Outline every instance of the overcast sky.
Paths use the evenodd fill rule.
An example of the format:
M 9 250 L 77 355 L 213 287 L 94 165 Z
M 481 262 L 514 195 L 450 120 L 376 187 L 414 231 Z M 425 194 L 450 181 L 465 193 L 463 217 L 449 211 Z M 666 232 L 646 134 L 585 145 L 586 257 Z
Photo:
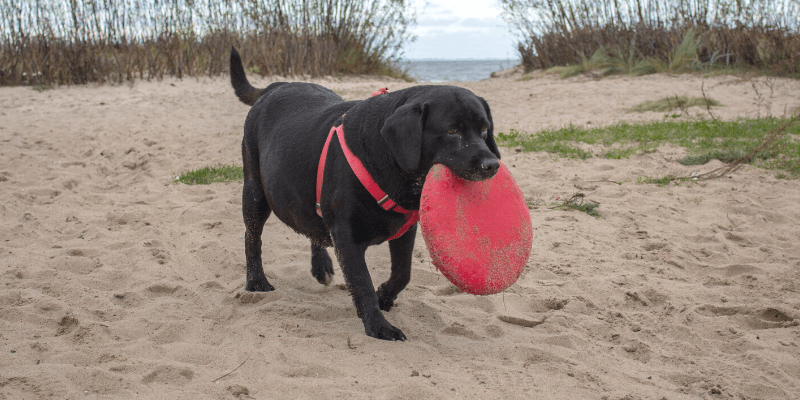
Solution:
M 501 17 L 501 8 L 498 0 L 415 0 L 414 4 L 417 10 L 417 25 L 413 32 L 417 35 L 416 41 L 405 46 L 404 59 L 518 59 L 514 46 L 515 39 Z

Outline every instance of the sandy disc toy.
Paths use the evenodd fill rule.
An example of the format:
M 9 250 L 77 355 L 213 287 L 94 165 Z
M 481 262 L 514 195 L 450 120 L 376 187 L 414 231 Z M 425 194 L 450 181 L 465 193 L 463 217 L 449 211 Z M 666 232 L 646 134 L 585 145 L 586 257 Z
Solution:
M 498 293 L 511 285 L 518 279 L 526 264 L 532 246 L 532 226 L 528 208 L 521 191 L 502 162 L 497 174 L 489 180 L 477 182 L 466 181 L 458 177 L 445 166 L 436 164 L 430 171 L 423 188 L 420 209 L 420 224 L 423 236 L 435 266 L 454 284 L 464 292 L 479 295 Z

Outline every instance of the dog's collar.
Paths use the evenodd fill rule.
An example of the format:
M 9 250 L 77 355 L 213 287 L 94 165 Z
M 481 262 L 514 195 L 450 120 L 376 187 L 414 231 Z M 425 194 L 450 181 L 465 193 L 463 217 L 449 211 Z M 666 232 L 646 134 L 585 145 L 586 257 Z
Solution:
M 349 148 L 345 142 L 343 124 L 332 127 L 323 148 L 318 167 L 316 185 L 316 212 L 321 217 L 322 215 L 320 203 L 325 164 L 330 143 L 334 135 L 338 136 L 339 142 L 350 167 L 360 182 L 368 191 L 377 202 L 380 207 L 388 211 L 394 211 L 406 215 L 406 222 L 398 232 L 387 240 L 392 240 L 401 236 L 412 226 L 419 220 L 419 215 L 417 210 L 407 210 L 401 207 L 384 192 L 374 180 L 358 158 Z M 388 88 L 383 88 L 378 91 L 373 93 L 372 96 L 388 93 Z

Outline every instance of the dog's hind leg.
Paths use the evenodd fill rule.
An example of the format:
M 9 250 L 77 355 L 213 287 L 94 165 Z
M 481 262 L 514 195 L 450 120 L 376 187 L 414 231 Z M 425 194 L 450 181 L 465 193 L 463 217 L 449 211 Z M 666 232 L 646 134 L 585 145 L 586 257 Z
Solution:
M 399 238 L 389 241 L 389 245 L 391 261 L 391 273 L 389 279 L 380 286 L 377 291 L 378 304 L 381 310 L 386 311 L 390 311 L 398 294 L 406 287 L 410 280 L 413 248 L 414 247 L 417 225 L 414 225 Z
M 246 291 L 268 292 L 274 290 L 273 286 L 269 283 L 264 273 L 262 265 L 261 252 L 262 241 L 261 236 L 265 222 L 271 214 L 271 210 L 268 204 L 259 179 L 247 179 L 246 172 L 242 200 L 242 209 L 244 222 L 246 230 L 245 234 L 246 274 Z
M 312 259 L 311 257 L 311 273 L 317 280 L 320 284 L 328 285 L 331 283 L 334 273 L 332 265 L 332 261 L 326 249 L 316 245 L 312 241 L 311 246 Z

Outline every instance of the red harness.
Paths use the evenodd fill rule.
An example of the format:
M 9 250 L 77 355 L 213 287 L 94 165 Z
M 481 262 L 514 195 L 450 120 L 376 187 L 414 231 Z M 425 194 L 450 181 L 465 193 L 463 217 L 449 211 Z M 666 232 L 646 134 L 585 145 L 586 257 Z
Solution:
M 419 214 L 417 210 L 410 211 L 403 208 L 391 199 L 378 185 L 371 177 L 366 169 L 358 158 L 349 148 L 345 143 L 343 125 L 338 126 L 332 127 L 323 148 L 318 167 L 316 186 L 316 210 L 318 215 L 322 216 L 320 205 L 325 163 L 327 158 L 328 148 L 334 134 L 337 134 L 339 142 L 342 148 L 344 154 L 351 168 L 361 183 L 369 192 L 381 207 L 385 210 L 397 212 L 406 215 L 406 222 L 395 235 L 386 240 L 392 240 L 401 236 L 419 220 Z M 374 92 L 372 96 L 388 93 L 388 88 L 383 88 L 378 91 Z

